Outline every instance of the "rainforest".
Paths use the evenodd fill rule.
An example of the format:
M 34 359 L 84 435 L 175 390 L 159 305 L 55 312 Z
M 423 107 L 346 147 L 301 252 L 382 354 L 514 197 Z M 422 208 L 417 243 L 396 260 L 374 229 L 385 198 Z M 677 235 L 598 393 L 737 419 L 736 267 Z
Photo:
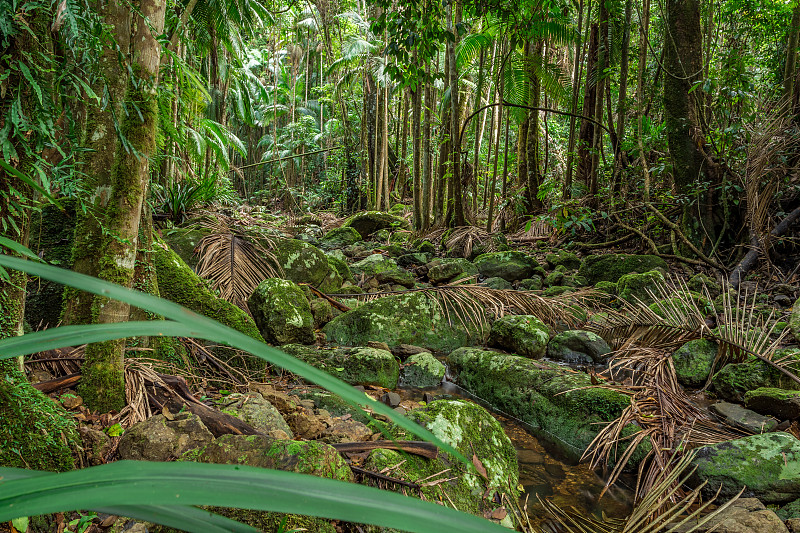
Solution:
M 293 532 L 800 533 L 800 1 L 779 0 L 0 0 L 0 533 Z

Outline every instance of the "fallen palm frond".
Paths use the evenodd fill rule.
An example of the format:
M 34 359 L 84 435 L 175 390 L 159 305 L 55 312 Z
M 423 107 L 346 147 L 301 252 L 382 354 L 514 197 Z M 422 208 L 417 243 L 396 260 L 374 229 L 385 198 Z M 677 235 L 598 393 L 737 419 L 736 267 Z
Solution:
M 463 257 L 468 259 L 472 257 L 476 247 L 480 247 L 480 253 L 486 253 L 498 251 L 500 245 L 505 239 L 500 235 L 487 232 L 485 229 L 473 226 L 463 226 L 454 228 L 443 235 L 443 244 L 449 255 Z
M 525 228 L 510 236 L 510 240 L 521 242 L 530 242 L 549 239 L 555 236 L 557 232 L 556 228 L 551 224 L 544 220 L 532 220 Z
M 27 370 L 40 370 L 48 372 L 54 376 L 63 376 L 80 372 L 81 367 L 84 359 L 85 345 L 75 347 L 68 347 L 56 349 L 38 353 L 25 358 L 25 365 Z
M 698 530 L 727 509 L 741 494 L 744 489 L 736 496 L 710 513 L 701 517 L 702 513 L 714 502 L 715 497 L 691 510 L 694 505 L 700 501 L 705 482 L 691 491 L 679 494 L 680 489 L 695 471 L 686 472 L 694 457 L 692 453 L 683 455 L 667 468 L 659 472 L 650 491 L 638 502 L 629 516 L 624 519 L 606 518 L 600 519 L 582 514 L 574 508 L 569 513 L 548 500 L 538 500 L 557 523 L 569 533 L 655 533 L 667 529 L 671 532 L 679 529 L 686 533 Z
M 712 329 L 713 324 L 709 325 L 707 313 L 702 310 L 699 301 L 711 301 L 707 291 L 698 296 L 692 294 L 681 278 L 671 278 L 666 282 L 657 286 L 657 291 L 648 291 L 649 296 L 655 303 L 649 306 L 638 300 L 633 304 L 623 301 L 624 312 L 607 313 L 603 323 L 593 323 L 588 326 L 606 340 L 616 350 L 625 350 L 632 347 L 646 347 L 660 349 L 675 348 L 688 341 L 703 338 L 718 342 L 718 354 L 712 369 L 731 362 L 741 362 L 749 356 L 754 356 L 800 384 L 800 379 L 781 364 L 772 360 L 773 355 L 788 333 L 786 329 L 773 338 L 776 325 L 772 320 L 773 312 L 765 319 L 756 312 L 756 292 L 750 297 L 746 292 L 742 298 L 737 294 L 735 304 L 728 291 L 722 294 L 723 312 L 719 327 Z
M 274 241 L 267 237 L 261 237 L 257 243 L 238 231 L 222 218 L 207 226 L 215 232 L 202 238 L 196 247 L 200 258 L 197 268 L 198 275 L 212 281 L 212 288 L 219 292 L 220 297 L 249 312 L 247 305 L 247 300 L 259 283 L 265 279 L 282 275 L 279 263 L 270 249 L 274 247 Z
M 359 294 L 328 294 L 331 298 L 353 298 L 365 302 L 388 296 L 404 295 L 416 292 L 421 293 L 439 305 L 451 323 L 459 322 L 466 326 L 471 324 L 488 328 L 492 319 L 511 314 L 534 315 L 550 327 L 572 329 L 582 324 L 585 319 L 585 308 L 593 304 L 601 296 L 593 290 L 583 290 L 552 297 L 543 297 L 531 291 L 522 291 L 507 289 L 494 289 L 478 285 L 465 283 L 461 280 L 452 284 L 404 291 L 389 291 Z

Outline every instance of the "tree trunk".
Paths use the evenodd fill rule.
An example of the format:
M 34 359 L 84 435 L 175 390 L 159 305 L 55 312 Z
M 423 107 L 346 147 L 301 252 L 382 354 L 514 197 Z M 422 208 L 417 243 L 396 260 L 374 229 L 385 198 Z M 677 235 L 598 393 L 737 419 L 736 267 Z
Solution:
M 576 116 L 578 113 L 578 102 L 580 94 L 580 82 L 582 75 L 583 60 L 587 39 L 585 37 L 581 43 L 580 39 L 575 45 L 575 50 L 572 81 L 573 85 L 573 89 L 570 110 L 571 113 L 570 120 L 568 146 L 566 175 L 562 192 L 562 198 L 566 200 L 571 197 L 576 141 Z M 578 15 L 578 21 L 577 34 L 580 38 L 582 32 L 584 7 L 584 0 L 580 0 Z
M 797 56 L 798 40 L 800 36 L 800 2 L 797 2 L 794 8 L 791 25 L 789 31 L 787 46 L 784 76 L 784 95 L 785 101 L 792 105 L 795 99 L 796 68 Z
M 461 122 L 460 117 L 458 78 L 458 73 L 455 55 L 455 49 L 459 41 L 457 29 L 460 25 L 460 0 L 456 0 L 455 10 L 452 2 L 448 4 L 448 29 L 455 34 L 455 41 L 448 43 L 449 73 L 451 111 L 450 118 L 450 146 L 451 178 L 450 196 L 453 207 L 453 225 L 458 226 L 464 226 L 466 222 L 463 208 L 464 202 L 461 179 L 461 156 L 460 133 Z
M 530 110 L 528 116 L 528 126 L 526 134 L 527 177 L 525 187 L 526 214 L 530 215 L 541 209 L 542 203 L 538 197 L 539 187 L 542 181 L 541 159 L 540 152 L 540 131 L 539 110 Z M 543 64 L 543 40 L 529 44 L 529 56 L 531 68 L 529 73 L 530 87 L 529 106 L 536 108 L 540 107 L 541 91 L 540 80 L 535 71 L 535 66 Z
M 621 184 L 621 179 L 622 161 L 623 155 L 621 147 L 623 142 L 625 129 L 625 121 L 627 110 L 627 92 L 630 36 L 631 15 L 632 9 L 632 0 L 626 0 L 620 64 L 620 73 L 619 92 L 617 106 L 616 143 L 616 148 L 614 154 L 614 173 L 612 180 L 615 190 L 619 191 Z
M 98 278 L 129 287 L 133 279 L 139 235 L 139 224 L 149 181 L 149 160 L 154 154 L 158 112 L 157 91 L 161 46 L 155 38 L 163 32 L 165 11 L 165 3 L 158 0 L 141 0 L 130 31 L 132 56 L 131 67 L 134 78 L 128 84 L 125 95 L 127 107 L 137 106 L 138 114 L 128 113 L 119 128 L 130 150 L 117 149 L 112 170 L 103 224 L 105 232 L 99 257 Z M 123 363 L 124 339 L 87 345 L 82 381 L 79 390 L 88 408 L 99 411 L 120 410 L 125 404 Z M 131 308 L 128 304 L 97 296 L 92 303 L 93 322 L 100 324 L 126 322 Z
M 588 117 L 594 117 L 598 95 L 598 74 L 597 69 L 599 29 L 598 24 L 592 24 L 589 37 L 586 65 L 586 82 L 582 109 L 583 114 Z M 582 119 L 578 139 L 578 160 L 575 178 L 588 186 L 591 178 L 592 156 L 592 145 L 594 137 L 595 123 Z

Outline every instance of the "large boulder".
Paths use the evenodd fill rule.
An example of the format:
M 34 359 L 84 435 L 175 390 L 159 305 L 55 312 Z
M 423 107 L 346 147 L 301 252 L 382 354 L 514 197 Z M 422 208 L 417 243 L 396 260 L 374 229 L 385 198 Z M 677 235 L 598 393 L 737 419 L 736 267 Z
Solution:
M 390 389 L 396 388 L 399 376 L 399 364 L 393 355 L 385 350 L 367 347 L 326 349 L 318 349 L 297 344 L 282 346 L 283 351 L 295 357 L 348 383 L 355 385 L 376 385 Z
M 717 354 L 718 348 L 716 343 L 707 339 L 698 339 L 687 342 L 671 355 L 677 379 L 684 386 L 695 388 L 701 388 L 705 385 L 710 375 Z
M 547 345 L 550 339 L 550 330 L 543 322 L 533 315 L 508 315 L 497 320 L 492 324 L 489 337 L 488 344 L 522 356 L 538 359 L 544 356 Z
M 296 283 L 308 283 L 326 294 L 338 291 L 342 285 L 343 279 L 337 268 L 331 259 L 317 247 L 295 239 L 277 239 L 273 252 L 278 263 L 283 270 L 287 279 Z
M 737 403 L 743 403 L 745 393 L 762 387 L 779 388 L 790 390 L 800 390 L 800 385 L 778 370 L 756 358 L 752 357 L 747 362 L 726 365 L 714 375 L 712 382 L 716 393 L 720 398 Z M 779 359 L 787 355 L 797 357 L 795 350 L 791 352 L 784 350 L 776 352 L 775 359 Z
M 576 372 L 557 364 L 473 348 L 460 348 L 450 353 L 447 358 L 448 366 L 458 384 L 498 408 L 520 419 L 531 427 L 536 437 L 552 445 L 568 458 L 577 461 L 605 423 L 616 419 L 631 402 L 626 395 L 603 388 L 593 388 L 588 374 Z M 642 459 L 637 450 L 635 459 Z
M 694 476 L 696 482 L 708 481 L 703 490 L 703 495 L 708 498 L 712 497 L 720 489 L 719 502 L 726 501 L 734 496 L 745 486 L 744 497 L 755 497 L 765 503 L 787 503 L 800 497 L 800 441 L 788 433 L 778 432 L 756 435 L 699 448 L 692 463 L 697 469 Z
M 267 342 L 279 345 L 299 342 L 306 344 L 314 343 L 314 321 L 309 303 L 300 287 L 291 281 L 275 278 L 270 278 L 260 283 L 248 300 L 248 306 L 262 335 Z
M 353 227 L 341 227 L 330 230 L 319 239 L 319 244 L 321 248 L 326 249 L 342 248 L 346 246 L 354 244 L 362 240 L 361 236 Z
M 529 278 L 534 272 L 539 265 L 536 259 L 521 252 L 511 251 L 505 252 L 497 252 L 487 253 L 479 256 L 475 259 L 474 263 L 483 277 L 500 277 L 508 281 L 515 281 Z
M 658 271 L 650 271 L 639 274 L 635 273 L 626 274 L 620 277 L 617 286 L 617 293 L 619 297 L 629 302 L 634 303 L 641 302 L 645 304 L 651 304 L 659 296 L 659 287 L 663 286 L 665 279 L 662 273 Z
M 467 465 L 455 458 L 441 453 L 437 459 L 428 459 L 384 449 L 373 450 L 365 464 L 366 469 L 380 471 L 392 466 L 392 476 L 409 481 L 448 479 L 445 483 L 429 483 L 421 489 L 426 500 L 451 502 L 457 509 L 481 516 L 486 512 L 500 507 L 492 501 L 493 494 L 500 493 L 515 497 L 519 474 L 515 448 L 499 423 L 484 408 L 465 400 L 435 400 L 426 406 L 410 412 L 408 416 L 471 460 L 472 465 Z M 406 439 L 414 437 L 394 427 L 392 436 L 399 439 Z
M 762 387 L 745 393 L 744 398 L 745 406 L 749 409 L 764 415 L 773 416 L 781 420 L 794 420 L 800 417 L 800 391 L 794 391 L 776 388 Z
M 594 255 L 584 258 L 578 273 L 587 279 L 588 284 L 595 284 L 600 281 L 617 282 L 623 275 L 635 272 L 642 273 L 658 268 L 668 269 L 668 264 L 659 256 L 647 255 L 609 254 L 607 255 Z
M 379 253 L 369 255 L 369 256 L 351 266 L 351 271 L 356 275 L 363 275 L 367 277 L 375 277 L 379 283 L 386 283 L 402 285 L 407 288 L 412 288 L 415 282 L 414 277 L 411 273 L 399 267 L 394 259 L 385 256 Z
M 546 353 L 548 358 L 572 363 L 589 364 L 603 364 L 612 348 L 598 335 L 589 331 L 577 330 L 568 330 L 558 334 L 549 341 Z
M 155 266 L 160 296 L 223 324 L 262 342 L 264 340 L 252 318 L 240 308 L 214 294 L 207 285 L 175 252 L 162 242 L 156 242 L 153 247 L 153 261 Z M 267 363 L 257 358 L 247 358 L 244 363 L 251 369 L 263 369 Z M 237 355 L 230 349 L 217 349 L 214 353 L 226 358 L 233 358 Z
M 142 460 L 163 462 L 179 457 L 187 451 L 206 446 L 214 440 L 213 435 L 196 415 L 186 412 L 177 414 L 171 419 L 166 418 L 164 414 L 158 414 L 131 427 L 124 433 L 120 441 L 118 450 L 121 459 L 130 460 Z
M 459 278 L 474 276 L 478 274 L 478 270 L 476 266 L 467 260 L 462 258 L 437 258 L 427 264 L 427 274 L 430 281 L 435 284 L 446 283 Z
M 333 319 L 322 329 L 329 341 L 340 345 L 351 346 L 365 345 L 369 341 L 385 342 L 390 348 L 402 344 L 412 344 L 436 351 L 448 351 L 458 347 L 481 343 L 485 340 L 487 332 L 481 325 L 459 320 L 456 309 L 445 303 L 440 303 L 420 292 L 412 292 L 393 296 L 383 297 L 364 304 Z
M 545 260 L 550 268 L 555 268 L 561 266 L 571 270 L 580 268 L 581 261 L 576 254 L 573 253 L 566 250 L 558 250 L 545 256 Z
M 367 211 L 358 213 L 347 219 L 343 226 L 355 229 L 364 240 L 373 233 L 381 229 L 393 230 L 398 229 L 408 229 L 409 225 L 406 220 L 388 213 L 373 211 Z
M 400 382 L 401 386 L 407 388 L 425 388 L 438 386 L 441 382 L 445 375 L 446 367 L 431 354 L 427 352 L 410 355 L 406 360 L 401 371 Z
M 292 431 L 278 410 L 260 394 L 256 392 L 244 393 L 246 394 L 235 393 L 224 397 L 217 405 L 218 409 L 247 423 L 259 432 L 268 435 L 278 437 L 282 431 L 290 439 L 294 437 Z

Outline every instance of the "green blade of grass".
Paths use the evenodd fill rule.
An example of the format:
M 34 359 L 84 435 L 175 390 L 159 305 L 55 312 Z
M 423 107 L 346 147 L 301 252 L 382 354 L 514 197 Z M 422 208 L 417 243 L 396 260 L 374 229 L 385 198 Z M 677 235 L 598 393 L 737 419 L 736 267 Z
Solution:
M 194 335 L 176 334 L 182 336 L 192 336 L 240 349 L 250 353 L 314 383 L 337 395 L 358 409 L 366 402 L 372 410 L 387 417 L 399 426 L 422 439 L 433 443 L 443 450 L 451 454 L 470 467 L 472 463 L 451 446 L 439 439 L 429 431 L 396 412 L 382 403 L 372 400 L 346 383 L 293 357 L 211 319 L 198 314 L 172 302 L 144 293 L 125 288 L 96 278 L 51 266 L 0 254 L 0 265 L 112 299 L 118 300 L 165 317 L 190 328 Z M 91 333 L 96 334 L 104 328 L 109 328 L 109 332 L 119 327 L 119 324 L 68 327 L 72 328 L 93 327 Z M 22 336 L 35 341 L 47 332 L 56 336 L 60 327 Z M 4 354 L 7 346 L 21 341 L 11 338 L 0 340 L 0 354 Z M 38 348 L 27 353 L 33 353 L 51 348 Z M 169 321 L 164 321 L 163 327 L 171 327 Z M 35 342 L 27 346 L 38 347 Z M 43 342 L 40 346 L 53 346 Z M 115 338 L 122 338 L 131 334 L 126 334 Z M 70 330 L 69 335 L 74 335 L 74 330 Z M 106 335 L 103 340 L 110 340 Z
M 369 487 L 307 475 L 239 465 L 206 464 L 187 462 L 157 463 L 130 461 L 119 461 L 97 467 L 4 482 L 0 482 L 0 522 L 18 517 L 80 509 L 99 509 L 122 506 L 169 506 L 210 505 L 318 516 L 324 518 L 364 523 L 421 533 L 439 533 L 443 531 L 457 531 L 461 533 L 508 533 L 505 528 L 474 516 L 428 502 Z M 4 476 L 6 471 L 15 469 L 0 469 L 0 476 Z
M 97 512 L 137 519 L 155 523 L 185 531 L 213 533 L 259 533 L 261 530 L 252 527 L 209 511 L 189 506 L 140 506 L 121 505 L 112 507 L 100 507 L 92 509 Z

